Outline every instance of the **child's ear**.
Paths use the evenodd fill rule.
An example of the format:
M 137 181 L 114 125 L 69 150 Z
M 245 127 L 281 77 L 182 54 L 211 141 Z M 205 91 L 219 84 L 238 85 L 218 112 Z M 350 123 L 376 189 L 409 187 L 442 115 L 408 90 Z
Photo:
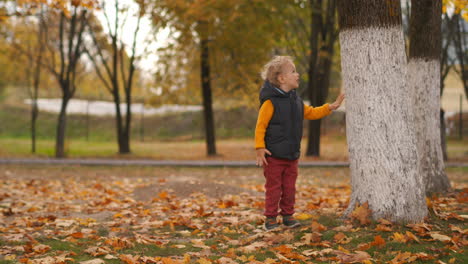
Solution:
M 283 83 L 284 82 L 284 78 L 282 74 L 279 74 L 277 78 L 277 79 L 279 83 Z

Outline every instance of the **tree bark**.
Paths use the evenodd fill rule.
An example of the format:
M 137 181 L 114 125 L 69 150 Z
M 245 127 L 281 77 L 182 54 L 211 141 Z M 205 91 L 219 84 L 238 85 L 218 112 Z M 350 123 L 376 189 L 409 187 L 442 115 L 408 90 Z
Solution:
M 443 109 L 440 109 L 440 123 L 441 125 L 440 130 L 442 150 L 443 156 L 443 160 L 446 161 L 448 160 L 447 148 L 446 139 L 446 134 L 445 117 L 445 113 Z
M 56 134 L 56 150 L 55 154 L 56 158 L 64 158 L 66 155 L 65 145 L 66 127 L 67 116 L 66 111 L 68 103 L 70 99 L 70 97 L 66 94 L 62 97 L 62 101 L 60 110 L 58 118 Z M 63 90 L 68 89 L 70 89 L 66 87 L 62 87 Z M 64 83 L 63 85 L 69 85 L 65 83 Z
M 415 120 L 414 124 L 417 141 L 417 146 L 420 162 L 420 172 L 424 177 L 426 192 L 428 194 L 436 192 L 446 192 L 450 190 L 450 183 L 444 169 L 445 168 L 442 150 L 441 137 L 440 133 L 441 129 L 440 118 L 440 84 L 441 78 L 440 73 L 441 35 L 441 24 L 442 8 L 440 0 L 412 0 L 410 31 L 410 47 L 408 69 L 408 89 L 412 92 Z
M 208 40 L 205 38 L 201 38 L 201 80 L 203 100 L 203 104 L 205 127 L 205 131 L 207 150 L 207 155 L 210 156 L 216 155 L 215 135 L 214 120 L 214 116 L 212 106 L 212 102 L 211 83 L 210 74 L 209 53 Z
M 31 110 L 31 138 L 32 144 L 31 149 L 32 153 L 36 153 L 36 132 L 37 120 L 39 113 L 38 105 L 37 102 L 39 94 L 40 79 L 41 75 L 42 59 L 43 56 L 45 43 L 44 42 L 44 28 L 45 30 L 44 21 L 44 17 L 43 19 L 44 11 L 42 5 L 41 8 L 38 24 L 37 44 L 38 52 L 35 62 L 35 70 L 32 89 L 31 94 L 32 103 Z
M 336 1 L 332 0 L 324 2 L 315 0 L 311 0 L 312 10 L 320 9 L 320 13 L 312 11 L 312 18 L 311 33 L 316 36 L 311 37 L 310 45 L 311 47 L 311 64 L 313 60 L 314 65 L 309 72 L 309 81 L 308 88 L 309 100 L 313 106 L 320 106 L 324 104 L 328 94 L 332 60 L 334 52 L 334 46 L 336 39 L 337 32 L 335 26 Z M 308 145 L 306 155 L 309 156 L 320 156 L 321 119 L 309 121 Z M 325 9 L 325 20 L 323 23 L 323 18 L 321 13 Z M 322 4 L 326 4 L 325 8 L 322 8 Z
M 315 107 L 319 106 L 320 96 L 320 92 L 317 86 L 316 74 L 317 70 L 318 48 L 319 37 L 322 27 L 322 4 L 320 0 L 311 0 L 309 1 L 311 8 L 311 26 L 310 24 L 311 31 L 309 43 L 310 52 L 308 69 L 308 95 L 310 104 Z M 307 122 L 309 123 L 308 142 L 306 154 L 308 156 L 320 156 L 320 128 L 321 124 L 320 121 L 311 120 Z
M 406 57 L 400 5 L 400 1 L 370 0 L 339 0 L 338 6 L 340 25 L 340 38 L 342 61 L 342 74 L 347 97 L 347 110 L 346 119 L 351 175 L 352 192 L 349 206 L 345 214 L 352 212 L 356 204 L 368 203 L 374 219 L 383 218 L 398 222 L 421 222 L 427 213 L 423 178 L 418 174 L 418 159 L 415 134 L 412 130 L 413 117 L 410 94 L 406 86 Z

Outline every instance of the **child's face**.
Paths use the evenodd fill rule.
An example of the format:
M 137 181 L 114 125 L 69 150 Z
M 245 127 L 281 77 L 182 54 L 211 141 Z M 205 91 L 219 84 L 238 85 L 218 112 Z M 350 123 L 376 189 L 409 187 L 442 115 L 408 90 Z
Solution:
M 291 63 L 288 63 L 283 66 L 283 70 L 281 74 L 279 76 L 279 82 L 282 89 L 286 91 L 291 91 L 289 90 L 295 89 L 299 87 L 299 75 L 296 71 L 295 65 Z

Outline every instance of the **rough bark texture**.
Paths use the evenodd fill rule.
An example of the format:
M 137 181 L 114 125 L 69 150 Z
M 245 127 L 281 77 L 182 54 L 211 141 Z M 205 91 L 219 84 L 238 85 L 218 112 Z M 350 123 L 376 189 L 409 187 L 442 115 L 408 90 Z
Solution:
M 352 192 L 351 201 L 346 213 L 352 212 L 356 204 L 368 202 L 374 219 L 384 218 L 399 222 L 421 222 L 427 213 L 423 181 L 422 177 L 418 174 L 418 159 L 415 135 L 411 127 L 414 118 L 411 107 L 411 98 L 406 85 L 406 58 L 403 33 L 401 25 L 401 10 L 397 7 L 387 8 L 385 4 L 390 1 L 373 1 L 339 0 L 340 22 L 345 25 L 340 31 L 343 79 L 347 97 L 347 111 L 346 118 L 351 174 Z M 374 9 L 376 5 L 382 5 L 383 10 Z M 398 17 L 397 22 L 392 19 Z
M 408 68 L 408 88 L 412 93 L 415 118 L 414 126 L 417 138 L 417 145 L 420 162 L 420 172 L 423 176 L 425 181 L 426 193 L 443 192 L 450 190 L 450 183 L 444 171 L 444 163 L 440 133 L 440 80 L 441 26 L 441 1 L 437 0 L 412 0 L 410 32 L 410 50 Z
M 443 192 L 450 190 L 450 183 L 445 173 L 441 139 L 440 134 L 440 94 L 439 89 L 440 73 L 438 60 L 428 60 L 411 58 L 408 65 L 408 89 L 413 92 L 413 99 L 415 119 L 414 125 L 417 141 L 418 154 L 420 161 L 420 172 L 424 178 L 426 189 L 426 193 Z
M 356 29 L 358 28 L 381 27 L 386 28 L 395 25 L 401 25 L 401 12 L 400 1 L 394 0 L 338 0 L 338 11 L 340 15 L 339 21 L 340 25 L 340 30 L 343 30 L 352 28 Z

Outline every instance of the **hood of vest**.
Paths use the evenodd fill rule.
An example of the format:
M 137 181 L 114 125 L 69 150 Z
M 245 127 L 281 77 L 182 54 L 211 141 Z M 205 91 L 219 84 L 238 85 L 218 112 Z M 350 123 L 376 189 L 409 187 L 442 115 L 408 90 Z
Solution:
M 277 87 L 268 81 L 265 81 L 261 88 L 259 96 L 260 104 L 261 105 L 267 100 L 273 97 L 287 98 L 290 97 L 290 93 L 295 93 L 295 90 L 289 91 L 291 92 L 286 92 Z

